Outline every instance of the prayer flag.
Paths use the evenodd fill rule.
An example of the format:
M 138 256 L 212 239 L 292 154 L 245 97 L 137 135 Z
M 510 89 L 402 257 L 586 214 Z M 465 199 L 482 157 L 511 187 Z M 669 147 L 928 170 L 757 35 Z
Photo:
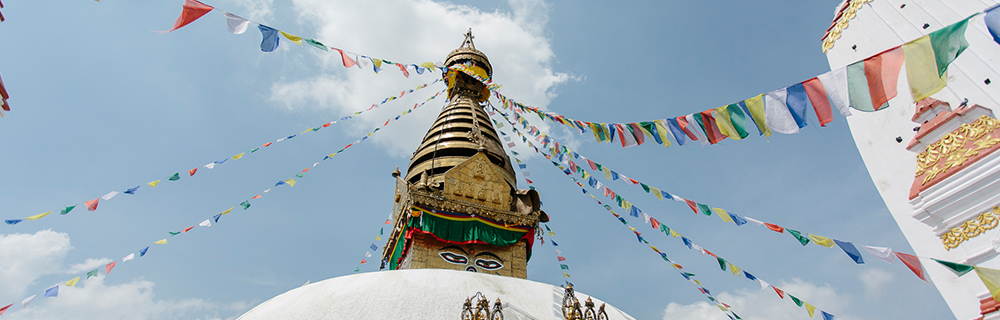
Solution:
M 46 289 L 43 295 L 43 296 L 48 297 L 56 297 L 58 296 L 58 292 L 59 286 L 55 285 L 51 287 Z
M 60 214 L 64 215 L 67 214 L 74 209 L 76 205 L 71 205 L 73 206 L 68 206 L 61 210 L 60 213 Z
M 671 119 L 665 119 L 666 124 L 670 131 L 677 141 L 679 145 L 683 146 L 687 142 L 685 137 L 688 133 L 683 130 L 680 126 L 678 122 L 678 118 L 673 118 Z M 693 133 L 690 139 L 694 140 Z
M 207 219 L 199 223 L 199 226 L 206 227 L 210 227 L 211 225 L 211 223 L 209 219 Z
M 788 233 L 795 237 L 803 246 L 807 245 L 810 241 L 809 237 L 803 236 L 802 236 L 800 231 L 795 230 L 791 229 L 787 229 Z
M 293 187 L 294 186 L 296 182 L 293 178 L 290 178 L 284 181 L 284 182 L 288 184 L 288 185 Z
M 95 269 L 93 270 L 88 272 L 87 275 L 86 279 L 88 279 L 93 276 L 97 276 L 99 273 L 99 269 Z
M 725 272 L 726 268 L 727 263 L 724 259 L 720 257 L 716 257 L 720 266 L 721 270 Z
M 763 94 L 758 94 L 757 96 L 743 101 L 747 108 L 760 134 L 768 138 L 772 133 L 772 132 L 766 123 L 766 106 Z
M 563 270 L 567 270 L 569 269 L 568 265 L 564 264 L 560 264 L 560 268 Z
M 167 239 L 164 239 L 154 242 L 156 244 L 167 244 Z
M 805 90 L 803 83 L 799 83 L 786 88 L 786 104 L 790 112 L 798 127 L 803 129 L 807 124 L 806 117 L 806 113 L 811 104 Z
M 222 214 L 221 213 L 214 216 L 213 217 L 214 220 L 217 224 L 220 218 L 221 218 Z
M 924 36 L 903 45 L 903 50 L 905 58 L 905 65 L 907 73 L 907 79 L 913 101 L 919 101 L 939 91 L 945 87 L 947 75 L 938 73 L 934 49 L 930 41 L 930 36 Z
M 820 245 L 826 247 L 832 247 L 834 244 L 833 240 L 829 238 L 824 237 L 811 234 L 808 234 L 808 237 L 812 240 L 814 244 Z
M 564 272 L 563 274 L 565 278 L 570 278 L 570 275 Z
M 813 317 L 815 312 L 815 307 L 811 305 L 808 303 L 804 303 L 804 305 L 810 317 Z
M 833 315 L 821 310 L 821 314 L 824 320 L 834 320 L 834 316 Z
M 924 270 L 922 267 L 922 265 L 917 257 L 912 255 L 898 252 L 894 252 L 897 257 L 912 271 L 922 280 L 927 281 L 924 275 Z
M 97 208 L 99 203 L 99 199 L 100 198 L 88 201 L 85 202 L 85 206 L 87 207 L 88 211 L 95 211 Z
M 371 257 L 372 255 L 370 251 L 366 251 L 365 256 L 366 257 Z
M 712 213 L 711 209 L 707 205 L 699 203 L 697 203 L 697 205 L 701 211 L 701 213 L 705 214 L 706 216 L 710 216 Z
M 773 231 L 780 233 L 783 233 L 784 229 L 783 227 L 774 224 L 768 223 L 763 223 L 766 227 Z
M 43 217 L 52 213 L 52 211 L 48 211 L 50 212 L 47 212 L 39 214 L 24 218 L 24 220 L 37 220 Z
M 882 247 L 876 247 L 866 246 L 862 245 L 863 248 L 870 254 L 890 264 L 894 262 L 896 257 L 893 253 L 892 248 Z
M 221 214 L 226 215 L 224 214 L 229 214 L 234 208 L 235 210 L 235 206 L 233 207 L 232 207 L 222 212 Z
M 712 208 L 717 214 L 724 222 L 734 222 L 731 217 L 725 210 L 718 208 Z
M 119 193 L 115 191 L 112 191 L 102 196 L 101 198 L 106 201 L 111 199 L 114 197 Z
M 202 3 L 196 0 L 186 0 L 181 14 L 177 19 L 172 29 L 160 32 L 161 34 L 170 32 L 180 28 L 198 19 L 212 10 L 213 7 Z
M 372 251 L 377 251 L 378 247 L 374 244 L 372 244 L 371 243 L 370 248 Z
M 262 34 L 262 41 L 260 47 L 262 52 L 273 52 L 278 48 L 279 44 L 278 30 L 261 24 L 258 27 Z
M 224 16 L 226 17 L 227 21 L 227 27 L 228 31 L 234 34 L 241 34 L 245 32 L 248 28 L 249 20 L 238 16 L 228 12 L 224 12 Z
M 753 223 L 759 226 L 762 226 L 764 223 L 758 220 L 748 217 L 743 217 L 744 219 Z
M 747 223 L 747 220 L 743 219 L 743 218 L 731 213 L 729 213 L 729 215 L 733 220 L 736 225 L 741 226 L 746 223 Z
M 189 231 L 195 227 L 193 226 L 189 227 L 188 227 L 182 230 L 184 231 L 181 232 L 185 233 Z
M 945 261 L 936 259 L 932 259 L 943 265 L 955 273 L 959 277 L 963 276 L 974 269 L 974 266 L 968 265 L 960 264 L 953 262 Z
M 754 281 L 758 279 L 751 274 L 745 270 L 743 270 L 744 276 L 748 279 Z
M 816 114 L 821 126 L 823 126 L 833 120 L 831 107 L 827 92 L 824 88 L 822 83 L 819 79 L 814 77 L 802 83 L 806 94 Z
M 888 101 L 897 95 L 897 82 L 900 69 L 902 67 L 904 56 L 901 47 L 896 47 L 864 60 L 864 64 L 865 74 L 867 78 L 872 105 L 876 111 L 888 107 Z
M 240 203 L 240 206 L 245 210 L 247 210 L 250 206 L 251 205 L 248 200 L 243 201 L 245 202 Z
M 565 258 L 561 256 L 557 256 L 557 260 L 560 261 L 566 261 L 566 258 Z
M 869 85 L 865 70 L 865 61 L 859 61 L 847 66 L 847 73 L 848 87 L 850 106 L 855 109 L 867 112 L 872 112 L 876 110 L 876 107 L 872 105 L 872 97 L 869 91 Z
M 850 242 L 845 241 L 841 241 L 834 239 L 833 241 L 851 258 L 855 261 L 856 264 L 864 264 L 864 260 L 860 253 L 854 245 Z
M 703 146 L 708 145 L 709 141 L 703 130 L 701 126 L 698 125 L 698 121 L 695 119 L 700 119 L 700 113 L 696 118 L 695 114 L 691 114 L 684 116 L 684 120 L 683 123 L 679 117 L 678 120 L 679 123 L 685 131 L 690 131 L 696 137 L 691 139 L 700 141 Z
M 987 27 L 989 32 L 993 36 L 994 41 L 1000 44 L 1000 10 L 996 9 L 1000 7 L 1000 6 L 994 6 L 987 10 L 984 17 L 984 21 Z M 0 87 L 2 87 L 1 83 Z
M 739 140 L 746 136 L 745 133 L 741 135 L 740 133 L 736 131 L 735 127 L 731 121 L 730 116 L 728 109 L 728 106 L 724 106 L 713 109 L 712 113 L 718 127 L 720 133 L 730 138 L 735 140 Z
M 772 286 L 772 287 L 777 294 L 778 294 L 780 298 L 784 299 L 784 291 L 776 287 Z
M 700 117 L 695 115 L 694 118 L 704 131 L 710 143 L 713 144 L 717 143 L 725 139 L 727 137 L 722 134 L 712 114 L 713 110 L 706 110 L 699 113 Z
M 847 68 L 839 68 L 841 69 L 832 70 L 817 77 L 826 92 L 830 103 L 837 108 L 838 112 L 843 116 L 850 116 L 849 97 L 847 74 Z
M 151 188 L 155 188 L 158 184 L 160 181 L 161 180 L 157 180 L 152 182 L 147 183 Z
M 237 160 L 241 159 L 242 157 L 245 153 L 246 152 L 235 155 L 231 157 L 232 159 Z
M 790 294 L 788 295 L 791 299 L 797 306 L 801 307 L 803 306 L 803 302 L 799 299 Z
M 409 73 L 405 66 L 399 63 L 394 64 L 400 69 L 404 76 L 404 77 L 408 78 L 409 74 Z
M 363 258 L 360 263 L 362 264 L 366 264 L 368 262 Z
M 0 309 L 0 316 L 2 316 L 12 305 L 13 307 L 13 303 L 10 304 L 1 308 Z M 47 290 L 46 292 L 48 292 Z
M 934 51 L 939 76 L 944 75 L 948 68 L 949 64 L 957 58 L 969 45 L 965 37 L 966 28 L 971 15 L 963 20 L 943 28 L 934 32 L 929 35 L 931 44 Z
M 170 181 L 176 181 L 180 179 L 180 177 L 179 173 L 176 173 L 167 179 Z
M 78 283 L 78 282 L 80 278 L 79 276 L 65 282 L 66 286 L 72 287 L 73 286 Z
M 123 261 L 123 263 L 134 259 L 134 253 L 132 253 L 122 259 Z
M 981 280 L 993 297 L 994 299 L 998 299 L 1000 302 L 1000 270 L 982 267 L 975 267 L 975 271 Z
M 761 289 L 762 290 L 766 289 L 769 285 L 766 281 L 763 280 L 758 278 L 757 280 Z
M 190 170 L 188 170 L 189 176 L 189 177 L 194 175 L 197 172 L 198 168 L 194 168 Z
M 140 253 L 140 257 L 142 257 L 148 252 L 149 246 L 148 246 L 144 248 L 139 251 Z
M 764 113 L 766 126 L 775 132 L 786 134 L 791 134 L 798 133 L 799 128 L 787 105 L 787 92 L 785 88 L 767 93 L 765 97 L 765 111 Z
M 26 307 L 28 305 L 33 301 L 36 299 L 37 295 L 38 294 L 36 294 L 22 300 L 22 308 Z M 89 273 L 87 274 L 89 275 Z M 87 277 L 89 278 L 89 276 Z
M 301 46 L 302 44 L 302 37 L 296 36 L 279 30 L 279 33 L 285 37 L 287 39 Z
M 258 195 L 256 195 L 250 199 L 258 199 L 262 197 L 259 193 Z

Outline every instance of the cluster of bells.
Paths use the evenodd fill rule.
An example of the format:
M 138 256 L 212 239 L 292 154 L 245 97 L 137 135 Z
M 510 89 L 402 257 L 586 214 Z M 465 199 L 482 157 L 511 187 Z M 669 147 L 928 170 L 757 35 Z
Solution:
M 605 310 L 606 305 L 603 302 L 600 307 L 595 309 L 595 304 L 589 296 L 586 301 L 582 306 L 576 297 L 572 284 L 567 284 L 565 287 L 564 296 L 562 302 L 562 311 L 563 317 L 567 320 L 608 320 L 608 316 Z M 489 300 L 479 291 L 475 295 L 465 300 L 461 317 L 462 320 L 503 320 L 502 303 L 498 297 L 491 310 Z M 472 300 L 478 298 L 474 308 Z

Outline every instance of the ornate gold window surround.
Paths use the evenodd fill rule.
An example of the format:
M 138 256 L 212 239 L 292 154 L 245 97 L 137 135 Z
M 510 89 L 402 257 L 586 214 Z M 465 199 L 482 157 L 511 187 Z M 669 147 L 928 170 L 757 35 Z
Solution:
M 948 231 L 940 237 L 946 250 L 950 250 L 957 247 L 964 242 L 982 234 L 989 230 L 996 228 L 1000 222 L 1000 206 L 996 206 L 990 211 L 984 212 L 975 218 L 964 222 L 959 227 L 953 228 Z

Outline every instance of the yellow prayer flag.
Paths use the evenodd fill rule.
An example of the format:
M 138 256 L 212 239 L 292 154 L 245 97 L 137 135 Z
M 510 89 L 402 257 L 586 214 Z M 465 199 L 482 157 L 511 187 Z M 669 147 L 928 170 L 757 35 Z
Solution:
M 299 134 L 300 135 L 314 130 L 310 129 L 308 129 L 304 131 Z
M 670 233 L 671 237 L 675 238 L 679 236 L 681 236 L 681 235 L 677 233 L 677 232 L 672 229 L 670 229 Z
M 734 222 L 727 212 L 725 210 L 718 208 L 712 208 L 716 213 L 724 222 L 733 223 L 735 223 Z
M 434 64 L 435 63 L 430 62 L 426 62 L 421 64 L 420 65 L 420 66 L 428 69 L 433 70 L 436 68 Z
M 160 181 L 161 180 L 157 180 L 152 182 L 147 183 L 151 188 L 155 188 L 156 186 Z
M 739 277 L 742 275 L 738 272 L 741 270 L 730 262 L 726 262 L 728 263 L 728 266 L 732 274 L 738 277 Z
M 382 61 L 381 59 L 377 59 L 373 58 L 371 59 L 373 63 L 376 70 L 381 69 Z
M 806 308 L 808 313 L 810 317 L 813 317 L 814 315 L 815 309 L 816 308 L 808 303 L 804 303 L 804 307 Z
M 913 101 L 918 101 L 927 97 L 939 91 L 946 86 L 947 73 L 940 76 L 939 77 L 935 53 L 928 36 L 924 36 L 920 38 L 903 45 L 904 58 L 907 74 L 907 78 L 911 91 Z
M 606 167 L 602 167 L 602 171 L 603 171 L 606 177 L 606 179 L 610 180 L 612 179 L 610 169 L 609 169 Z
M 297 44 L 302 45 L 302 37 L 296 36 L 279 30 L 280 33 L 286 38 L 290 41 L 291 41 Z
M 72 287 L 73 286 L 78 283 L 78 282 L 80 278 L 79 276 L 77 277 L 72 279 L 66 282 L 65 281 L 66 286 Z
M 237 160 L 238 160 L 246 153 L 241 153 L 239 154 L 238 154 L 232 157 L 232 159 Z
M 563 277 L 570 278 L 570 274 L 569 276 L 568 274 L 564 272 L 563 274 L 565 276 Z
M 626 200 L 624 200 L 622 201 L 622 205 L 621 207 L 625 210 L 629 210 L 632 206 L 632 204 Z
M 286 183 L 293 187 L 295 185 L 296 181 L 294 179 L 290 178 L 286 180 L 285 179 L 285 184 Z
M 713 109 L 715 110 L 712 113 L 716 121 L 717 126 L 721 133 L 734 140 L 740 140 L 741 138 L 738 132 L 732 124 L 728 110 L 728 106 L 724 106 Z
M 548 231 L 548 235 L 551 236 L 555 236 L 555 233 L 551 231 Z
M 651 249 L 652 249 L 657 252 L 660 252 L 657 247 L 650 245 Z
M 221 214 L 225 215 L 230 213 L 235 207 L 236 206 L 232 207 L 222 212 Z
M 44 213 L 28 217 L 24 218 L 24 220 L 36 220 L 52 213 L 52 211 L 50 211 Z
M 1000 270 L 976 266 L 975 271 L 989 291 L 994 299 L 1000 300 Z
M 167 244 L 167 239 L 164 239 L 154 242 L 156 244 Z
M 829 238 L 824 237 L 811 234 L 808 234 L 809 237 L 815 244 L 820 245 L 826 247 L 832 247 L 836 243 Z
M 378 241 L 382 240 L 379 234 L 377 237 L 376 235 L 376 240 Z
M 582 178 L 585 179 L 589 178 L 590 176 L 585 170 L 582 175 Z
M 771 129 L 766 125 L 765 110 L 765 106 L 763 98 L 763 94 L 759 94 L 752 98 L 745 100 L 745 103 L 756 125 L 763 133 L 768 138 L 772 133 Z
M 327 156 L 329 158 L 331 158 L 337 155 L 336 151 L 335 153 L 332 153 Z
M 636 228 L 629 226 L 630 230 L 632 231 L 636 231 Z
M 699 280 L 693 279 L 692 281 L 699 285 L 703 285 L 702 284 Z
M 668 139 L 668 135 L 671 135 L 666 121 L 665 119 L 661 119 L 653 121 L 653 123 L 660 138 L 663 143 L 664 147 L 668 147 L 672 145 L 672 142 Z
M 650 187 L 651 192 L 659 199 L 657 200 L 663 200 L 663 197 L 660 189 L 654 187 Z
M 723 306 L 724 305 L 718 304 L 717 303 L 717 307 L 719 307 L 723 312 L 727 312 L 729 310 Z

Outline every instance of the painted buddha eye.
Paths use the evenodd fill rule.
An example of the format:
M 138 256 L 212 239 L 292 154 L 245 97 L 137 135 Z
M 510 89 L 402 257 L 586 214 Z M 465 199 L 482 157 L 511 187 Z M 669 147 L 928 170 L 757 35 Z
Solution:
M 463 265 L 468 263 L 468 258 L 462 255 L 457 254 L 449 252 L 440 252 L 439 255 L 446 261 L 450 263 L 459 264 L 463 264 Z
M 494 260 L 480 259 L 476 259 L 475 264 L 479 267 L 488 270 L 493 270 L 498 269 L 503 267 L 503 265 L 499 262 Z

